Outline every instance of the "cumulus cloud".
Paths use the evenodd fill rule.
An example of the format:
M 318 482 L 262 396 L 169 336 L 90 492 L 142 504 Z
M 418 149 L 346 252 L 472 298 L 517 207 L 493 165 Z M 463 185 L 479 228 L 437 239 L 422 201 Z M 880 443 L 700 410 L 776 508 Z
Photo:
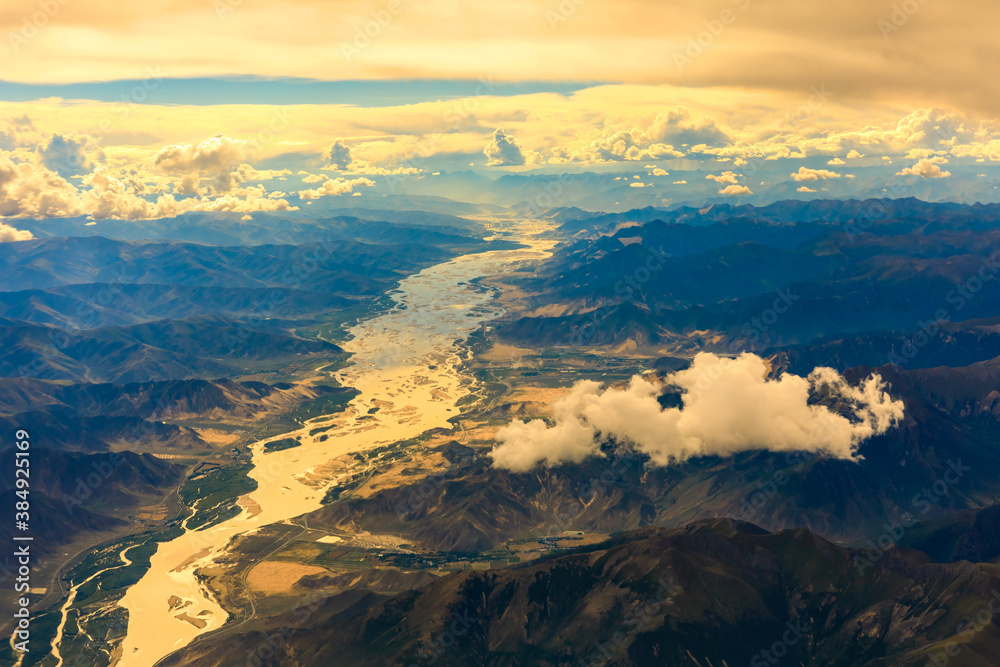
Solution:
M 4 243 L 16 241 L 30 240 L 34 238 L 32 232 L 25 230 L 20 230 L 0 222 L 0 243 Z
M 706 176 L 706 179 L 715 181 L 721 184 L 737 184 L 738 182 L 736 174 L 732 171 L 726 171 L 719 175 L 710 174 Z
M 806 193 L 814 193 L 818 191 L 807 186 L 801 186 L 796 189 L 797 192 Z
M 530 151 L 526 153 L 518 142 L 510 135 L 505 133 L 503 129 L 497 129 L 494 133 L 492 139 L 483 152 L 489 159 L 487 163 L 490 166 L 522 166 L 537 161 L 537 154 Z
M 670 173 L 666 171 L 661 168 L 654 168 L 652 171 L 652 175 L 655 176 L 666 176 Z
M 239 183 L 239 179 L 234 177 L 234 171 L 253 154 L 253 149 L 248 142 L 219 135 L 197 144 L 168 145 L 162 148 L 154 157 L 153 164 L 166 174 L 184 176 L 194 174 L 213 177 L 213 187 L 220 192 L 226 192 Z
M 896 175 L 914 175 L 923 178 L 943 178 L 952 176 L 950 171 L 943 171 L 939 165 L 947 163 L 947 159 L 940 157 L 932 157 L 922 159 L 912 166 L 903 169 Z
M 693 118 L 690 110 L 685 107 L 677 107 L 669 111 L 658 114 L 646 130 L 633 127 L 609 129 L 581 149 L 559 147 L 553 148 L 554 162 L 577 161 L 638 161 L 685 156 L 676 146 L 696 146 L 705 150 L 730 144 L 733 138 L 710 117 Z
M 932 108 L 917 110 L 899 120 L 894 127 L 869 126 L 857 129 L 828 132 L 800 142 L 802 146 L 818 152 L 837 153 L 847 151 L 847 158 L 863 157 L 860 151 L 875 151 L 879 153 L 902 153 L 915 148 L 921 148 L 938 150 L 944 147 L 971 142 L 982 135 L 982 129 L 971 126 L 962 115 L 957 113 Z
M 26 113 L 20 116 L 6 119 L 0 119 L 0 150 L 11 151 L 20 146 L 37 146 L 45 140 L 44 135 L 39 131 L 34 122 Z
M 96 219 L 113 219 L 136 220 L 177 216 L 190 211 L 262 211 L 295 210 L 287 201 L 265 190 L 263 186 L 247 187 L 233 187 L 222 196 L 201 196 L 197 187 L 198 175 L 185 174 L 178 179 L 179 186 L 173 189 L 193 196 L 178 200 L 171 194 L 161 194 L 169 189 L 148 181 L 149 175 L 136 170 L 115 171 L 104 165 L 97 165 L 91 173 L 81 176 L 79 188 L 41 163 L 41 153 L 23 153 L 12 158 L 12 154 L 0 151 L 0 216 L 12 217 L 51 218 L 86 215 Z M 237 181 L 252 174 L 257 176 L 266 173 L 236 168 L 229 176 Z
M 581 151 L 569 151 L 563 148 L 554 149 L 554 153 L 569 160 L 588 161 L 639 161 L 651 158 L 661 159 L 675 157 L 682 157 L 684 153 L 675 149 L 672 145 L 658 142 L 650 142 L 647 136 L 638 130 L 632 129 L 617 131 L 602 135 L 593 141 Z
M 197 144 L 168 145 L 162 148 L 154 157 L 154 164 L 166 173 L 212 173 L 235 168 L 249 156 L 250 150 L 247 142 L 223 136 L 217 136 Z
M 74 216 L 82 213 L 77 189 L 59 174 L 43 166 L 32 161 L 15 162 L 7 155 L 0 153 L 0 216 L 13 217 L 32 217 L 41 218 Z
M 750 188 L 744 185 L 729 185 L 719 191 L 719 194 L 726 195 L 746 195 L 753 194 Z
M 93 171 L 95 163 L 91 158 L 91 153 L 97 151 L 90 137 L 74 137 L 66 136 L 56 133 L 51 137 L 46 145 L 40 150 L 41 162 L 45 167 L 67 178 L 71 176 L 85 174 Z
M 791 174 L 791 178 L 797 182 L 806 181 L 816 181 L 822 179 L 834 179 L 842 177 L 839 173 L 824 169 L 812 169 L 804 167 L 800 167 L 798 172 Z
M 300 191 L 298 193 L 300 198 L 308 200 L 315 199 L 326 196 L 339 195 L 348 193 L 352 193 L 355 187 L 364 186 L 374 186 L 375 184 L 372 180 L 365 178 L 346 179 L 340 178 L 324 180 L 319 188 Z
M 345 170 L 349 168 L 353 161 L 350 148 L 345 143 L 342 139 L 337 139 L 331 145 L 324 156 L 330 167 L 335 170 Z
M 884 433 L 903 417 L 903 402 L 891 399 L 880 377 L 874 374 L 855 388 L 833 369 L 817 368 L 807 377 L 785 374 L 776 379 L 768 379 L 768 362 L 754 354 L 743 354 L 733 359 L 700 352 L 688 369 L 668 375 L 664 382 L 635 376 L 625 389 L 605 388 L 595 381 L 579 381 L 567 395 L 554 403 L 554 427 L 539 420 L 516 420 L 496 432 L 497 445 L 490 454 L 495 467 L 523 473 L 540 464 L 550 466 L 581 461 L 600 454 L 600 444 L 611 438 L 648 455 L 654 464 L 664 466 L 701 456 L 726 456 L 749 450 L 826 452 L 835 458 L 857 460 L 857 446 L 874 435 Z M 663 408 L 656 398 L 669 386 L 682 393 L 683 407 Z M 835 397 L 849 417 L 818 403 L 810 404 L 810 396 Z
M 842 159 L 838 158 L 834 158 L 828 161 L 828 165 L 838 166 L 847 164 L 846 163 L 846 161 Z
M 698 145 L 719 146 L 729 144 L 732 140 L 728 133 L 719 127 L 714 119 L 706 116 L 698 119 L 693 119 L 690 110 L 685 107 L 676 107 L 668 112 L 659 114 L 647 130 L 644 136 L 649 144 L 668 144 L 674 146 L 694 146 Z

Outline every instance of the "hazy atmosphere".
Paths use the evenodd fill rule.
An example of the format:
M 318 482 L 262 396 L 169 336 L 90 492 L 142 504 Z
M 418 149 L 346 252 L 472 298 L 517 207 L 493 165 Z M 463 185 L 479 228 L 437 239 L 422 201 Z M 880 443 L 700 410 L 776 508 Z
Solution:
M 981 0 L 883 0 L 835 4 L 781 0 L 530 0 L 493 3 L 440 0 L 179 0 L 141 4 L 112 0 L 8 0 L 0 10 L 0 535 L 0 664 L 15 667 L 413 667 L 1000 666 L 1000 113 L 1000 6 Z

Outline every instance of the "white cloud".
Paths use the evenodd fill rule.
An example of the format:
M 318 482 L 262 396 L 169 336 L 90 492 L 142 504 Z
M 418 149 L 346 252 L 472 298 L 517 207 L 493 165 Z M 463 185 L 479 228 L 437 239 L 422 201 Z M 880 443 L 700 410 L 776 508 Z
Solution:
M 64 217 L 82 214 L 77 189 L 60 175 L 35 162 L 28 161 L 15 163 L 6 155 L 0 152 L 0 216 L 45 218 L 52 217 Z
M 505 133 L 503 129 L 496 129 L 490 142 L 483 151 L 488 158 L 487 166 L 522 166 L 526 164 L 531 164 L 537 161 L 537 154 L 530 151 L 526 153 L 518 142 L 511 136 Z
M 338 178 L 324 181 L 320 187 L 315 189 L 299 191 L 298 194 L 300 198 L 308 200 L 326 196 L 340 195 L 353 192 L 355 187 L 366 186 L 374 186 L 375 184 L 372 180 L 365 178 L 346 179 Z
M 834 158 L 828 161 L 828 165 L 838 166 L 847 164 L 846 163 L 846 161 L 842 159 L 838 158 Z
M 253 155 L 253 149 L 248 142 L 218 135 L 198 144 L 169 145 L 162 148 L 153 158 L 153 164 L 166 174 L 185 176 L 196 175 L 213 177 L 213 188 L 218 192 L 226 192 L 240 183 L 240 179 L 233 176 L 233 172 Z
M 41 160 L 42 165 L 66 178 L 91 172 L 95 165 L 90 153 L 99 153 L 91 138 L 82 136 L 65 136 L 56 132 L 40 150 Z
M 309 184 L 317 183 L 329 180 L 329 176 L 322 174 L 312 174 L 308 172 L 301 171 L 297 173 L 303 176 L 303 182 Z
M 912 166 L 903 169 L 896 175 L 914 175 L 923 178 L 943 178 L 951 176 L 951 172 L 942 170 L 938 165 L 948 163 L 947 159 L 939 157 L 932 157 L 922 159 Z
M 0 243 L 12 242 L 17 241 L 30 240 L 34 238 L 32 232 L 25 230 L 20 230 L 0 222 Z
M 719 194 L 728 195 L 746 195 L 753 194 L 749 187 L 742 185 L 729 185 L 719 191 Z
M 707 116 L 692 120 L 692 114 L 688 108 L 679 106 L 668 112 L 659 114 L 644 134 L 646 141 L 650 144 L 667 144 L 672 146 L 695 145 L 720 146 L 731 143 L 732 139 L 729 133 L 718 126 L 715 120 Z
M 153 158 L 154 165 L 167 173 L 214 173 L 220 171 L 233 169 L 246 159 L 251 151 L 247 142 L 223 136 L 216 136 L 197 144 L 168 145 L 162 148 Z
M 335 170 L 345 170 L 349 168 L 353 161 L 350 148 L 346 145 L 342 139 L 337 139 L 331 145 L 324 155 L 329 167 Z
M 568 394 L 554 404 L 555 426 L 549 427 L 541 419 L 526 423 L 518 419 L 497 431 L 497 445 L 491 453 L 495 467 L 523 473 L 542 463 L 550 467 L 599 455 L 600 442 L 612 438 L 650 456 L 652 463 L 663 466 L 700 456 L 726 456 L 749 450 L 790 451 L 824 451 L 837 458 L 857 460 L 857 446 L 871 436 L 885 432 L 903 417 L 903 403 L 890 398 L 880 377 L 875 375 L 853 388 L 834 369 L 817 368 L 806 378 L 784 373 L 779 379 L 768 379 L 768 363 L 757 355 L 745 354 L 733 359 L 700 352 L 689 369 L 668 375 L 663 383 L 634 376 L 626 389 L 604 389 L 595 381 L 579 381 Z M 852 416 L 849 418 L 820 404 L 810 404 L 810 395 L 819 391 L 839 398 Z M 670 385 L 682 393 L 683 407 L 663 408 L 656 398 Z
M 721 184 L 737 184 L 738 182 L 736 174 L 732 171 L 726 171 L 719 175 L 710 174 L 706 176 L 706 179 L 715 181 Z
M 729 145 L 733 141 L 730 132 L 720 127 L 714 119 L 707 116 L 695 119 L 687 107 L 677 107 L 667 112 L 660 113 L 645 130 L 633 127 L 619 127 L 608 130 L 585 146 L 579 149 L 562 146 L 553 148 L 553 162 L 578 161 L 639 161 L 685 156 L 677 147 L 682 145 L 695 146 L 701 148 L 715 148 Z
M 841 178 L 840 174 L 830 170 L 820 169 L 812 169 L 804 167 L 800 167 L 798 172 L 791 174 L 792 179 L 799 182 L 804 181 L 815 181 L 821 179 L 832 179 Z
M 222 211 L 295 210 L 286 200 L 276 197 L 260 186 L 242 188 L 234 187 L 223 196 L 201 196 L 197 190 L 198 174 L 184 174 L 174 183 L 166 187 L 175 191 L 189 191 L 193 196 L 178 200 L 172 194 L 164 194 L 164 184 L 150 184 L 146 179 L 150 177 L 134 170 L 115 172 L 107 166 L 99 165 L 90 173 L 82 177 L 80 189 L 39 162 L 41 154 L 29 153 L 21 157 L 24 161 L 14 162 L 9 155 L 0 150 L 0 216 L 40 218 L 53 218 L 85 215 L 98 219 L 116 219 L 137 220 L 176 216 L 191 211 Z M 238 170 L 229 177 L 242 178 Z M 162 193 L 155 200 L 150 197 L 157 193 Z
M 817 190 L 809 188 L 808 186 L 801 186 L 795 191 L 803 193 L 813 193 L 817 192 Z

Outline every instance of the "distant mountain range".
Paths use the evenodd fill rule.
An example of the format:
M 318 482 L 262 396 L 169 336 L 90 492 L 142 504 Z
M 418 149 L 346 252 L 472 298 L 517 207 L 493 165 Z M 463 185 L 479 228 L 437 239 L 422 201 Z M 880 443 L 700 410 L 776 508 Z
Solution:
M 784 202 L 760 209 L 741 207 L 637 211 L 639 220 L 657 216 L 652 222 L 619 228 L 624 214 L 602 224 L 608 234 L 589 231 L 583 238 L 568 239 L 535 275 L 522 282 L 537 310 L 505 323 L 499 334 L 515 342 L 573 346 L 616 345 L 628 341 L 678 350 L 761 351 L 803 345 L 822 339 L 891 332 L 910 335 L 941 318 L 953 322 L 995 317 L 1000 311 L 1000 290 L 983 288 L 1000 275 L 994 254 L 1000 251 L 1000 205 L 963 207 L 903 200 L 863 202 Z M 581 224 L 606 217 L 567 220 L 568 233 L 578 233 Z M 878 365 L 888 358 L 858 358 L 859 363 Z

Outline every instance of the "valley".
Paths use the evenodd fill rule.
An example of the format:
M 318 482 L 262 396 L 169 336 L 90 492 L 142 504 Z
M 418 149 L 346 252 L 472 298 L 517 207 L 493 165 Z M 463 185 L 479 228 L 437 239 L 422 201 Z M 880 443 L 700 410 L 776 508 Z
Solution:
M 745 250 L 746 227 L 723 220 L 665 229 L 657 224 L 614 226 L 582 240 L 549 220 L 492 219 L 486 248 L 450 248 L 451 259 L 419 267 L 354 306 L 275 319 L 242 337 L 247 351 L 230 354 L 210 333 L 234 331 L 220 314 L 137 324 L 82 330 L 81 340 L 119 341 L 127 329 L 128 349 L 184 350 L 180 374 L 163 364 L 164 379 L 142 381 L 72 368 L 113 368 L 67 352 L 38 377 L 0 378 L 11 425 L 27 419 L 59 436 L 60 458 L 76 470 L 111 456 L 142 467 L 146 487 L 113 476 L 79 503 L 81 515 L 108 523 L 105 533 L 80 523 L 83 554 L 69 562 L 54 560 L 64 594 L 52 590 L 36 627 L 59 650 L 22 659 L 19 665 L 227 665 L 250 654 L 277 631 L 283 638 L 273 664 L 381 664 L 386 660 L 465 664 L 471 645 L 445 652 L 433 647 L 441 610 L 461 610 L 471 595 L 485 595 L 490 660 L 557 664 L 569 649 L 556 640 L 565 623 L 586 624 L 591 600 L 571 602 L 533 635 L 508 634 L 500 609 L 525 573 L 603 587 L 617 577 L 596 561 L 623 547 L 633 563 L 652 541 L 712 534 L 684 546 L 698 563 L 760 539 L 776 545 L 775 557 L 786 569 L 799 549 L 834 549 L 863 576 L 910 570 L 972 554 L 987 587 L 997 553 L 991 509 L 1000 501 L 994 326 L 990 319 L 941 321 L 914 350 L 915 329 L 894 329 L 885 312 L 905 323 L 915 316 L 931 275 L 949 274 L 944 260 L 917 278 L 901 274 L 889 307 L 866 293 L 864 301 L 874 314 L 869 326 L 817 330 L 802 306 L 802 279 L 855 281 L 836 260 L 806 261 L 830 253 L 821 236 L 842 234 L 839 224 L 761 220 L 748 227 L 757 244 L 803 255 L 809 276 L 780 263 L 753 264 L 772 250 L 753 248 L 743 265 L 758 273 L 744 304 L 704 290 L 710 273 L 643 277 L 648 246 L 667 272 L 689 252 L 721 252 L 729 265 Z M 855 386 L 876 372 L 904 408 L 901 424 L 860 442 L 858 462 L 807 451 L 777 452 L 762 446 L 727 456 L 697 456 L 663 466 L 612 433 L 601 440 L 597 456 L 521 471 L 500 469 L 492 458 L 500 431 L 516 420 L 557 422 L 558 404 L 582 381 L 623 388 L 635 375 L 666 383 L 656 402 L 665 411 L 687 402 L 671 379 L 691 368 L 693 350 L 766 356 L 769 381 L 829 364 Z M 706 626 L 677 624 L 699 603 L 685 597 L 615 651 L 664 651 L 666 635 L 713 661 L 754 657 L 714 652 L 699 636 Z M 835 610 L 821 603 L 808 614 L 833 614 L 802 656 L 847 658 L 840 645 L 841 614 L 870 617 L 873 599 Z M 958 215 L 949 241 L 959 267 L 976 264 L 965 253 L 991 253 L 995 240 Z M 921 659 L 946 632 L 927 618 L 895 665 Z M 731 323 L 772 303 L 782 290 L 796 298 L 766 330 Z M 751 604 L 744 613 L 765 632 L 802 617 L 782 615 L 775 601 L 766 613 Z M 599 656 L 616 631 L 609 625 L 571 649 Z M 633 290 L 592 288 L 593 275 L 632 277 Z M 330 622 L 346 629 L 334 639 L 317 646 L 310 635 Z M 370 626 L 396 634 L 388 647 L 366 643 Z M 874 639 L 850 659 L 869 662 L 887 646 Z M 628 619 L 643 599 L 630 593 L 613 604 Z M 752 588 L 758 577 L 797 577 L 788 569 L 781 574 L 741 570 Z M 877 253 L 877 234 L 871 231 L 852 252 Z M 992 294 L 983 289 L 971 316 L 989 312 Z M 519 614 L 544 615 L 531 591 Z M 986 651 L 995 637 L 985 632 L 967 659 Z M 50 493 L 63 498 L 75 482 L 71 474 Z M 942 614 L 959 614 L 968 603 L 942 602 Z M 98 513 L 106 507 L 129 508 L 125 520 Z M 197 347 L 174 345 L 179 336 L 204 336 Z M 959 570 L 935 571 L 943 591 Z M 416 612 L 426 595 L 440 611 Z M 906 351 L 907 364 L 891 364 L 892 351 Z M 844 412 L 848 405 L 828 397 L 823 404 Z M 914 254 L 943 254 L 915 243 Z M 898 221 L 883 233 L 900 235 Z

